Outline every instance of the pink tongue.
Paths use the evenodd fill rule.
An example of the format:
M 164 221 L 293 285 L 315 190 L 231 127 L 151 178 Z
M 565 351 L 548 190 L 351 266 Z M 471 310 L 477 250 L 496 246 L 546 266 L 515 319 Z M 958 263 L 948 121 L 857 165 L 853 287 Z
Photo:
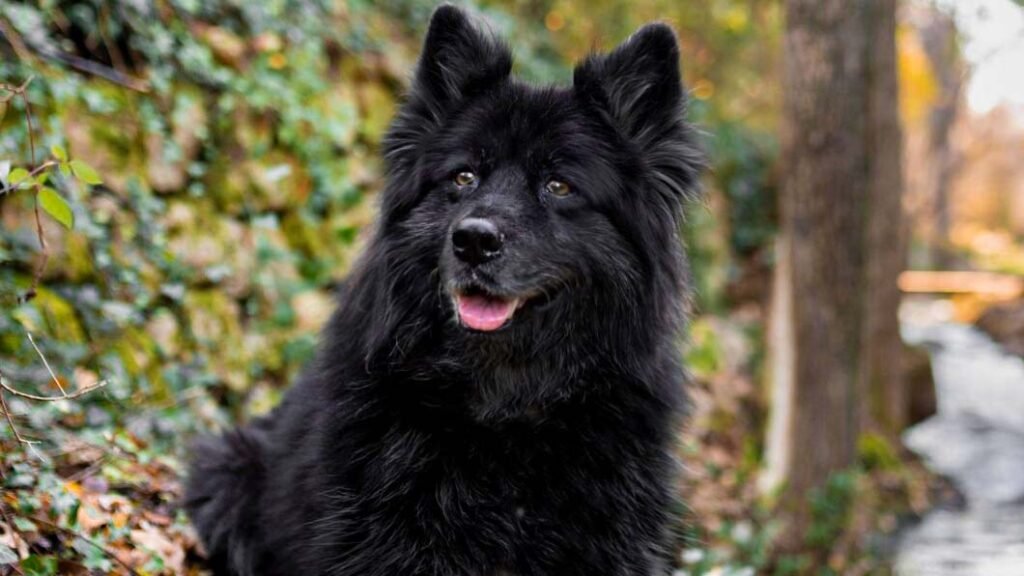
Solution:
M 457 301 L 459 316 L 463 324 L 470 328 L 481 331 L 493 331 L 501 327 L 513 314 L 516 308 L 516 300 L 508 300 L 480 295 L 458 295 Z

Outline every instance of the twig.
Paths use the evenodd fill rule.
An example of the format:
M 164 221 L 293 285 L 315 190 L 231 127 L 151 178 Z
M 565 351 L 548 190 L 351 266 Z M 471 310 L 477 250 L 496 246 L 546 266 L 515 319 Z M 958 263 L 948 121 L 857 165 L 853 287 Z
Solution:
M 13 416 L 7 404 L 2 390 L 0 390 L 0 408 L 2 408 L 10 429 L 19 443 L 28 446 L 38 443 L 37 441 L 29 440 L 22 437 L 14 421 Z M 7 385 L 2 385 L 5 390 Z
M 68 396 L 59 379 L 52 369 L 45 356 L 36 344 L 30 332 L 26 331 L 26 335 L 32 346 L 43 363 L 57 387 L 60 391 L 63 398 L 67 398 Z
M 36 182 L 33 186 L 35 192 L 34 215 L 41 252 L 41 258 L 34 274 L 29 290 L 20 298 L 21 302 L 26 302 L 34 298 L 39 284 L 45 271 L 50 256 L 42 224 L 38 195 L 41 187 Z M 30 100 L 27 95 L 27 88 L 35 77 L 31 76 L 19 86 L 15 86 L 4 84 L 0 86 L 4 90 L 20 97 L 25 107 L 25 115 L 28 127 L 27 131 L 29 140 L 31 165 L 36 167 L 32 172 L 33 176 L 56 163 L 50 161 L 41 166 L 37 166 L 33 120 Z M 5 187 L 4 192 L 8 192 Z
M 15 396 L 35 401 L 42 401 L 46 402 L 75 399 L 106 385 L 106 381 L 101 381 L 96 384 L 70 394 L 62 389 L 62 396 L 41 396 L 23 392 L 12 387 L 5 382 L 1 371 L 0 374 L 0 407 L 3 411 L 9 427 L 19 444 L 27 447 L 39 460 L 44 460 L 43 456 L 34 448 L 38 441 L 26 439 L 21 434 L 14 420 L 13 415 L 6 401 L 5 393 L 9 393 Z
M 72 393 L 59 396 L 41 396 L 28 393 L 15 389 L 5 382 L 0 375 L 0 388 L 16 396 L 35 401 L 52 402 L 64 400 L 72 400 L 106 386 L 107 382 L 103 380 L 92 386 L 87 387 Z
M 43 172 L 53 167 L 58 165 L 58 162 L 54 160 L 48 160 L 38 166 L 29 173 L 28 177 L 33 178 Z M 13 191 L 19 188 L 21 184 L 21 181 L 17 184 L 10 184 L 0 190 L 0 195 L 3 195 Z M 0 89 L 5 89 L 2 85 Z
M 7 101 L 20 94 L 23 93 L 34 78 L 34 76 L 29 76 L 21 85 L 17 86 L 4 83 L 0 83 L 0 88 L 11 93 L 10 95 L 0 99 L 0 101 Z
M 30 156 L 32 165 L 36 165 L 34 130 L 32 118 L 31 105 L 29 100 L 26 94 L 29 83 L 34 79 L 34 76 L 30 76 L 23 84 L 17 92 L 22 99 L 25 106 L 26 118 L 28 125 L 28 134 L 30 146 Z
M 119 564 L 133 576 L 140 576 L 127 562 L 123 560 L 113 551 L 107 547 L 87 537 L 81 533 L 73 529 L 59 525 L 51 521 L 30 515 L 29 519 L 34 522 L 62 532 L 66 534 L 77 538 L 99 550 Z
M 49 260 L 49 251 L 44 232 L 40 212 L 39 194 L 40 186 L 36 183 L 33 208 L 41 254 L 41 258 L 29 289 L 23 298 L 26 302 L 34 297 Z M 25 114 L 28 127 L 28 135 L 30 147 L 30 157 L 33 167 L 37 164 L 35 149 L 34 129 L 30 102 L 27 95 L 27 88 L 33 77 L 29 76 L 20 91 L 20 95 L 25 107 Z

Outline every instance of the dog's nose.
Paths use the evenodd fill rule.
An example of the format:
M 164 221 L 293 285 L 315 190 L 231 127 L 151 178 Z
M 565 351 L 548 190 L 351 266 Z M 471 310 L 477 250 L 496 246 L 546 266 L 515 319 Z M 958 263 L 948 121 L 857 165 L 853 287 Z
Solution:
M 470 217 L 459 222 L 452 234 L 452 242 L 455 255 L 461 260 L 471 265 L 478 265 L 493 259 L 500 254 L 503 242 L 499 231 L 493 222 L 487 219 Z

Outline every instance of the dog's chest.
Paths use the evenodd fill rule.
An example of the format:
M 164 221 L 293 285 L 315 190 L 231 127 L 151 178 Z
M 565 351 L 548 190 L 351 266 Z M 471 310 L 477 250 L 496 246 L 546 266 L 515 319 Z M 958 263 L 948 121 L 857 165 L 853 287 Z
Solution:
M 594 460 L 586 448 L 556 434 L 531 434 L 522 430 L 495 432 L 424 434 L 418 431 L 389 435 L 389 443 L 382 444 L 373 477 L 388 478 L 388 483 L 402 489 L 390 493 L 384 511 L 399 525 L 414 517 L 415 525 L 411 531 L 429 541 L 443 542 L 473 550 L 483 556 L 527 554 L 548 542 L 561 540 L 559 534 L 600 503 L 591 496 L 605 492 L 603 475 L 586 464 Z M 504 576 L 516 576 L 509 571 Z

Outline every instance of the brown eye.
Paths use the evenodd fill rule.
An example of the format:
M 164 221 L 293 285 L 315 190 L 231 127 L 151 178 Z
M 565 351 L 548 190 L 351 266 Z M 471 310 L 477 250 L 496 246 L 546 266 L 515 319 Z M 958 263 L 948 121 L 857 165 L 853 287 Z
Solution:
M 546 190 L 551 194 L 558 197 L 567 197 L 570 193 L 570 188 L 567 183 L 555 180 L 551 180 L 546 185 Z
M 466 187 L 475 184 L 477 180 L 477 176 L 473 172 L 467 171 L 463 171 L 456 174 L 454 178 L 455 184 L 460 187 Z

